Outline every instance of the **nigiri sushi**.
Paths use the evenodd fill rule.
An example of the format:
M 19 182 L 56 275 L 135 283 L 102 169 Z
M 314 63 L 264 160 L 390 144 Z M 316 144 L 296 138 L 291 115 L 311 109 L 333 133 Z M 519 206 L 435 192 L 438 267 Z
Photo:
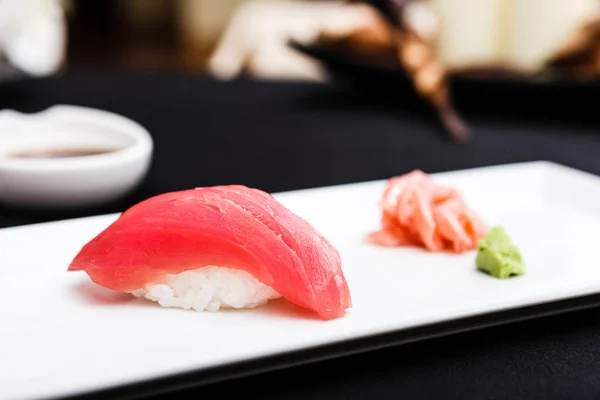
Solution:
M 419 170 L 415 170 L 407 174 L 389 179 L 381 199 L 382 213 L 382 229 L 367 235 L 367 242 L 383 246 L 419 246 L 433 252 L 448 251 L 459 253 L 476 249 L 479 240 L 484 236 L 488 229 L 482 218 L 471 209 L 467 205 L 457 190 L 437 184 L 430 176 Z
M 146 298 L 166 307 L 177 307 L 199 311 L 216 311 L 222 308 L 254 308 L 281 296 L 296 305 L 313 311 L 324 320 L 342 317 L 351 305 L 351 296 L 343 273 L 339 254 L 332 244 L 306 221 L 286 208 L 266 192 L 238 185 L 199 188 L 163 194 L 147 199 L 125 211 L 118 219 L 83 247 L 70 264 L 68 271 L 85 271 L 93 282 L 106 288 Z

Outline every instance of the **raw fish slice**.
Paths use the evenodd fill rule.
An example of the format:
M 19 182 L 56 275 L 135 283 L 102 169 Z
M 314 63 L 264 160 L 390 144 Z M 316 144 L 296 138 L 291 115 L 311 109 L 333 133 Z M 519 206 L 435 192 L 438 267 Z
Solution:
M 274 228 L 275 232 L 294 254 L 298 255 L 301 259 L 310 261 L 304 263 L 304 271 L 315 291 L 315 302 L 321 306 L 323 314 L 329 312 L 340 304 L 328 304 L 329 299 L 340 299 L 343 307 L 351 307 L 350 297 L 346 297 L 345 283 L 335 278 L 341 274 L 341 261 L 337 250 L 319 233 L 315 230 L 304 220 L 300 220 L 290 211 L 279 203 L 270 195 L 261 191 L 249 192 L 240 186 L 233 185 L 226 187 L 219 187 L 211 190 L 220 191 L 230 199 L 242 204 L 245 200 L 244 207 L 256 218 Z M 315 252 L 315 248 L 324 248 L 323 251 Z
M 148 282 L 157 283 L 158 276 L 166 274 L 176 274 L 205 265 L 225 265 L 232 268 L 245 270 L 269 286 L 273 285 L 271 276 L 260 255 L 272 253 L 289 263 L 293 263 L 286 248 L 276 241 L 271 244 L 274 234 L 263 226 L 254 226 L 253 218 L 232 204 L 207 201 L 202 194 L 172 201 L 168 196 L 157 196 L 153 202 L 145 202 L 133 207 L 132 212 L 126 212 L 112 225 L 85 246 L 71 264 L 70 270 L 85 269 L 93 280 L 98 276 L 101 285 L 117 291 L 130 291 L 141 287 Z M 256 239 L 248 243 L 240 243 L 239 238 L 245 234 L 243 226 L 250 228 Z
M 283 239 L 293 251 L 303 260 L 309 260 L 309 262 L 304 262 L 306 274 L 315 291 L 317 304 L 322 307 L 321 312 L 326 314 L 338 308 L 350 308 L 352 304 L 346 281 L 339 278 L 344 276 L 341 269 L 341 261 L 339 253 L 330 242 L 306 221 L 298 217 L 267 193 L 252 188 L 255 195 L 263 198 L 265 208 L 270 211 L 280 227 Z M 230 186 L 228 190 L 240 190 L 241 186 Z M 328 304 L 332 299 L 336 299 L 333 304 Z M 246 196 L 251 195 L 243 191 Z M 322 249 L 316 252 L 315 249 Z
M 324 319 L 340 318 L 351 305 L 349 290 L 341 269 L 341 262 L 337 250 L 308 223 L 285 208 L 266 193 L 240 186 L 195 189 L 161 195 L 144 201 L 123 213 L 120 218 L 86 245 L 74 259 L 69 270 L 85 270 L 94 282 L 110 289 L 141 294 L 148 298 L 149 286 L 182 284 L 177 279 L 186 271 L 201 273 L 208 266 L 224 267 L 245 272 L 258 282 L 251 282 L 256 291 L 262 291 L 259 282 L 295 304 L 315 311 Z M 201 288 L 196 288 L 199 297 L 202 293 Z M 189 297 L 185 302 L 185 307 L 191 303 Z M 229 285 L 239 285 L 231 280 Z

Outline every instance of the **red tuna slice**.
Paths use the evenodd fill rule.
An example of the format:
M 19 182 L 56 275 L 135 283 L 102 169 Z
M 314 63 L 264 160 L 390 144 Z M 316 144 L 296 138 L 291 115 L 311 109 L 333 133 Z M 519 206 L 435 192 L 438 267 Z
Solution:
M 84 270 L 96 284 L 114 290 L 128 292 L 144 287 L 147 283 L 163 283 L 167 274 L 175 274 L 209 265 L 227 267 L 246 271 L 296 305 L 313 310 L 324 319 L 340 318 L 351 305 L 349 290 L 342 271 L 339 254 L 332 245 L 304 220 L 287 209 L 267 193 L 241 186 L 221 186 L 168 193 L 145 200 L 123 213 L 118 220 L 84 246 L 69 267 L 69 271 Z
M 229 192 L 226 197 L 233 198 L 234 193 L 240 197 L 235 199 L 241 204 L 246 199 L 245 207 L 252 206 L 248 210 L 258 219 L 271 226 L 276 226 L 275 232 L 294 254 L 298 255 L 304 266 L 304 270 L 314 292 L 314 304 L 318 305 L 318 309 L 314 309 L 321 315 L 335 315 L 340 309 L 345 310 L 352 306 L 349 290 L 342 271 L 340 255 L 331 243 L 306 221 L 300 218 L 273 198 L 270 194 L 254 189 L 249 190 L 242 186 L 233 185 L 226 187 L 218 187 L 214 190 Z

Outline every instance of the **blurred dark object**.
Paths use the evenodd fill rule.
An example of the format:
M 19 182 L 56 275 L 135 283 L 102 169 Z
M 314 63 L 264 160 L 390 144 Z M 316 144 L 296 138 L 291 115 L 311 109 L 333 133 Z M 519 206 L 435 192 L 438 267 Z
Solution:
M 400 67 L 407 71 L 417 92 L 437 110 L 443 124 L 454 142 L 461 143 L 469 141 L 472 136 L 471 128 L 459 115 L 452 104 L 450 90 L 448 84 L 446 71 L 436 54 L 432 42 L 432 35 L 410 24 L 404 16 L 407 6 L 415 0 L 367 0 L 366 3 L 377 8 L 390 24 L 389 29 L 393 32 L 392 39 L 392 44 L 395 48 Z
M 553 100 L 559 103 L 564 100 L 559 91 L 569 86 L 569 93 L 575 94 L 580 89 L 579 80 L 591 85 L 594 91 L 597 87 L 596 80 L 600 75 L 600 16 L 593 18 L 578 31 L 557 54 L 548 67 L 540 72 L 529 72 L 501 65 L 465 67 L 447 70 L 436 55 L 432 39 L 411 24 L 403 14 L 410 6 L 419 3 L 414 0 L 364 0 L 350 2 L 372 8 L 380 14 L 379 20 L 372 19 L 364 26 L 352 32 L 341 32 L 337 34 L 325 31 L 312 43 L 290 43 L 295 49 L 323 62 L 331 76 L 353 82 L 365 88 L 374 84 L 396 90 L 413 90 L 437 110 L 443 124 L 455 142 L 462 142 L 470 139 L 470 130 L 454 110 L 455 96 L 450 96 L 450 86 L 455 92 L 468 87 L 474 90 L 476 86 L 493 90 L 488 93 L 484 89 L 471 91 L 479 93 L 481 103 L 486 105 L 495 95 L 495 90 L 502 90 L 516 103 L 528 108 L 534 106 L 523 102 L 535 93 L 553 93 L 559 97 Z M 574 104 L 584 101 L 583 97 L 577 97 Z M 460 98 L 464 99 L 467 93 L 460 93 Z
M 390 0 L 388 1 L 377 1 L 377 8 L 358 2 L 350 3 L 362 8 L 367 25 L 351 32 L 330 30 L 322 31 L 315 45 L 331 50 L 338 49 L 340 53 L 359 58 L 368 59 L 370 63 L 392 67 L 403 70 L 409 78 L 414 91 L 437 111 L 445 128 L 454 142 L 463 143 L 471 139 L 471 129 L 462 119 L 455 110 L 450 99 L 450 91 L 447 84 L 447 72 L 436 55 L 431 42 L 433 35 L 412 25 L 401 17 L 405 7 L 411 0 Z M 373 16 L 374 9 L 377 16 Z
M 590 80 L 600 78 L 600 12 L 580 29 L 559 51 L 548 63 L 549 67 L 556 70 L 561 75 L 569 74 L 576 79 Z
M 129 0 L 73 0 L 73 16 L 70 20 L 70 44 L 68 54 L 69 66 L 74 68 L 83 67 L 101 68 L 110 67 L 129 67 L 166 68 L 179 66 L 182 58 L 178 35 L 177 1 L 167 0 L 153 0 L 144 8 Z
M 27 75 L 21 70 L 10 63 L 4 55 L 0 55 L 0 84 L 17 80 L 25 78 Z
M 400 26 L 401 16 L 405 6 L 413 0 L 351 0 L 352 3 L 364 3 L 372 6 L 376 9 L 381 12 L 384 17 L 394 26 Z
M 449 76 L 449 83 L 452 89 L 453 101 L 457 109 L 466 115 L 476 115 L 496 116 L 500 118 L 508 117 L 528 121 L 541 119 L 547 121 L 551 120 L 564 121 L 570 124 L 576 125 L 584 121 L 591 121 L 597 119 L 597 98 L 600 91 L 600 81 L 548 80 L 533 81 L 508 74 L 503 79 L 501 71 L 496 71 L 492 77 L 482 70 L 480 74 Z M 332 82 L 340 82 L 370 96 L 380 96 L 384 92 L 389 99 L 395 97 L 399 99 L 398 104 L 407 107 L 415 107 L 418 103 L 416 95 L 409 104 L 412 85 L 407 73 L 397 65 L 372 65 L 368 60 L 351 56 L 345 52 L 319 45 L 307 45 L 291 42 L 294 48 L 323 62 L 327 67 Z

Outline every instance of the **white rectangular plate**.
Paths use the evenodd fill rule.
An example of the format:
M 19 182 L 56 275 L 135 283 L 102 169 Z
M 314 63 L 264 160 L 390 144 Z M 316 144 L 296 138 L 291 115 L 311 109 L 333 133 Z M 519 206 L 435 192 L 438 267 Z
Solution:
M 529 269 L 525 276 L 501 281 L 477 271 L 474 265 L 475 252 L 462 255 L 433 254 L 414 248 L 380 248 L 363 243 L 365 235 L 379 226 L 380 215 L 378 201 L 386 182 L 380 181 L 276 194 L 280 201 L 310 222 L 339 248 L 354 305 L 345 318 L 326 322 L 299 314 L 284 299 L 254 310 L 199 313 L 168 308 L 108 291 L 92 284 L 84 273 L 66 273 L 67 265 L 82 246 L 116 218 L 116 214 L 0 230 L 0 392 L 3 398 L 38 398 L 79 394 L 190 371 L 207 370 L 228 364 L 432 324 L 592 294 L 600 292 L 600 269 L 596 263 L 600 223 L 600 178 L 544 161 L 453 172 L 434 175 L 439 182 L 455 186 L 490 225 L 502 224 L 522 250 Z

